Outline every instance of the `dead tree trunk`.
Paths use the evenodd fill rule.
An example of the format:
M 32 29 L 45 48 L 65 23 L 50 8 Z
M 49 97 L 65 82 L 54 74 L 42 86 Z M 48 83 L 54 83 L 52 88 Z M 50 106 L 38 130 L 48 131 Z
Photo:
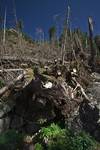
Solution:
M 3 57 L 6 53 L 6 28 L 7 16 L 7 12 L 5 7 L 5 12 L 3 25 Z
M 62 57 L 62 65 L 64 65 L 65 57 L 66 48 L 66 44 L 68 44 L 68 31 L 70 19 L 70 7 L 68 6 L 67 19 L 67 21 L 65 17 L 65 25 L 64 27 L 65 31 L 64 41 L 62 51 L 62 55 L 61 53 Z
M 90 46 L 91 52 L 91 56 L 89 61 L 89 65 L 90 65 L 92 70 L 94 70 L 95 66 L 95 61 L 96 51 L 94 47 L 93 33 L 93 21 L 91 17 L 89 17 L 88 20 L 89 32 Z
M 6 15 L 7 17 L 6 13 L 6 9 L 5 10 L 4 22 L 4 26 L 3 39 L 3 46 L 5 46 L 5 42 L 6 30 Z
M 19 81 L 24 78 L 25 72 L 24 73 L 19 75 L 15 80 L 10 82 L 9 84 L 4 87 L 0 89 L 0 97 L 7 91 L 10 89 L 10 90 L 13 89 L 15 84 Z

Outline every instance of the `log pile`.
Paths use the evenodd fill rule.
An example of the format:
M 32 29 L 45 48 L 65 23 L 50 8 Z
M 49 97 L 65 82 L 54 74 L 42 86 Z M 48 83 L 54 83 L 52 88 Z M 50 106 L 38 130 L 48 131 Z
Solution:
M 7 124 L 7 128 L 15 129 L 19 131 L 24 132 L 23 131 L 29 134 L 32 134 L 38 132 L 42 126 L 44 126 L 52 122 L 60 121 L 65 122 L 68 126 L 73 128 L 78 131 L 79 130 L 85 128 L 84 125 L 83 116 L 85 115 L 84 112 L 86 112 L 86 116 L 84 117 L 87 117 L 87 109 L 89 115 L 93 114 L 93 116 L 97 117 L 96 122 L 96 124 L 93 123 L 94 126 L 98 126 L 99 129 L 99 115 L 99 111 L 95 103 L 93 103 L 94 98 L 91 101 L 91 98 L 86 89 L 88 79 L 91 83 L 93 75 L 91 76 L 90 77 L 90 72 L 84 67 L 81 64 L 77 66 L 73 65 L 71 67 L 61 66 L 57 64 L 55 64 L 41 69 L 36 67 L 33 71 L 33 75 L 32 76 L 32 71 L 29 70 L 31 69 L 22 69 L 20 74 L 17 77 L 0 89 L 0 105 L 4 104 L 3 107 L 5 107 L 5 103 L 7 105 L 7 109 L 6 113 L 2 112 L 1 119 L 4 119 L 4 117 L 8 117 L 9 119 L 9 123 Z M 12 71 L 17 71 L 16 69 L 10 70 L 8 68 L 7 72 Z M 16 88 L 20 83 L 21 85 L 16 91 Z M 85 73 L 80 71 L 82 70 L 84 71 L 85 68 Z M 96 133 L 90 132 L 94 135 Z M 8 109 L 8 106 L 10 106 L 10 109 Z M 88 119 L 84 122 L 86 123 Z M 95 119 L 91 120 L 94 121 Z M 3 73 L 3 71 L 0 72 Z M 28 76 L 28 81 L 27 79 Z M 88 127 L 88 122 L 87 125 Z
M 35 97 L 35 99 L 42 99 L 41 102 L 44 106 L 47 103 L 51 103 L 51 105 L 63 112 L 62 113 L 62 115 L 65 110 L 65 114 L 63 115 L 68 116 L 72 108 L 69 107 L 75 107 L 72 105 L 78 105 L 83 99 L 84 98 L 88 100 L 89 100 L 88 96 L 86 94 L 84 89 L 78 81 L 77 77 L 78 75 L 77 73 L 72 71 L 73 72 L 67 70 L 67 67 L 66 70 L 66 76 L 64 72 L 64 76 L 62 73 L 61 67 L 60 65 L 60 68 L 54 65 L 55 66 L 51 67 L 51 71 L 49 71 L 49 76 L 48 74 L 48 70 L 45 70 L 44 73 L 39 73 L 38 71 L 34 70 L 34 79 L 28 81 L 26 85 L 26 78 L 27 74 L 26 70 L 22 69 L 23 70 L 19 69 L 22 73 L 12 81 L 10 82 L 2 88 L 0 90 L 0 96 L 2 100 L 3 95 L 9 91 L 14 91 L 15 93 L 14 93 L 16 101 L 19 102 L 20 107 L 21 105 L 21 101 L 25 103 L 26 107 L 28 107 L 29 99 L 31 104 L 33 100 L 33 108 L 35 104 L 34 105 L 33 97 Z M 17 96 L 16 96 L 16 91 L 15 89 L 18 83 L 24 82 L 24 84 L 17 92 Z M 6 71 L 9 73 L 9 71 L 19 71 L 16 69 L 7 69 L 5 70 L 1 70 L 1 74 L 2 73 Z M 68 109 L 64 110 L 64 107 L 68 107 L 66 108 Z M 25 109 L 23 108 L 22 108 L 23 110 Z M 79 97 L 78 95 L 79 92 Z M 19 101 L 20 98 L 20 103 Z M 59 73 L 60 71 L 60 75 Z M 22 107 L 24 107 L 23 105 Z M 65 76 L 67 77 L 64 77 Z

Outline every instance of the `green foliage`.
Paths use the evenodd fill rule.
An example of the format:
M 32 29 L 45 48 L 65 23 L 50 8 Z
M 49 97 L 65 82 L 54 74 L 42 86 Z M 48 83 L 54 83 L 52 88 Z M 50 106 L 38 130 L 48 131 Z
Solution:
M 43 150 L 43 146 L 41 144 L 37 143 L 36 142 L 34 149 L 35 150 Z
M 65 133 L 63 129 L 63 132 L 55 137 L 56 138 L 50 139 L 52 140 L 48 142 L 48 150 L 68 150 L 66 149 L 70 150 L 69 149 L 71 145 L 71 143 L 70 138 L 66 138 L 66 131 Z
M 4 133 L 0 134 L 0 150 L 15 150 L 21 148 L 22 144 L 22 140 L 24 135 L 18 133 L 14 130 L 10 130 Z
M 96 143 L 90 136 L 83 132 L 80 133 L 72 138 L 72 144 L 73 142 L 72 146 L 73 150 L 84 150 L 82 149 L 87 150 L 95 150 L 96 148 Z
M 41 132 L 40 133 L 40 139 L 41 139 L 43 143 L 45 143 L 48 150 L 96 150 L 96 143 L 90 136 L 83 132 L 82 132 L 78 134 L 74 134 L 71 130 L 67 129 L 62 129 L 57 125 L 53 123 L 53 124 L 50 125 L 50 126 L 46 128 L 42 128 Z
M 97 55 L 100 56 L 100 35 L 96 35 L 94 39 L 95 43 L 95 46 L 97 50 Z
M 49 29 L 49 38 L 51 42 L 52 40 L 52 42 L 56 40 L 56 28 L 57 27 L 53 26 Z
M 63 130 L 64 129 L 62 129 L 57 125 L 53 123 L 48 127 L 46 128 L 42 128 L 40 135 L 40 138 L 44 140 L 46 138 L 49 140 L 56 137 L 61 134 L 62 134 Z
M 0 80 L 0 88 L 1 88 L 5 85 L 3 80 Z
M 94 39 L 96 44 L 100 51 L 100 35 L 96 35 Z

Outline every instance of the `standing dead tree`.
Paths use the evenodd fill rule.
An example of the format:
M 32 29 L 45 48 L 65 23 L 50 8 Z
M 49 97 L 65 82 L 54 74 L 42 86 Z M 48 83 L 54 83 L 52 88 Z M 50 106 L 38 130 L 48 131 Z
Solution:
M 91 56 L 89 61 L 89 65 L 90 65 L 92 70 L 94 70 L 95 66 L 95 61 L 96 51 L 94 47 L 93 33 L 93 21 L 91 17 L 89 17 L 88 20 L 89 32 L 90 46 L 91 52 Z
M 59 35 L 60 35 L 61 27 L 61 15 L 59 14 L 55 14 L 53 17 L 55 23 L 56 29 L 56 37 L 58 50 L 60 48 L 59 45 L 60 47 Z
M 5 47 L 6 35 L 6 25 L 7 13 L 5 8 L 4 22 L 3 31 L 3 45 L 5 49 Z
M 18 21 L 17 18 L 16 9 L 15 0 L 13 0 L 13 10 L 15 21 L 16 26 Z
M 67 18 L 66 16 L 67 20 L 65 20 L 65 28 L 64 26 L 65 32 L 64 30 L 65 33 L 63 46 L 61 51 L 62 55 L 62 63 L 64 66 L 65 56 L 66 46 L 68 39 L 68 29 L 69 25 L 70 13 L 70 7 L 68 5 Z
M 24 56 L 24 53 L 22 54 L 23 51 L 21 50 L 24 49 L 24 44 L 23 44 L 22 30 L 23 30 L 23 23 L 22 20 L 18 20 L 18 18 L 17 18 L 17 13 L 16 13 L 16 3 L 15 3 L 15 0 L 13 0 L 13 14 L 14 14 L 14 20 L 15 20 L 15 28 L 18 35 L 18 47 L 20 51 L 16 53 L 15 53 L 19 57 L 19 52 L 20 52 L 20 56 Z M 22 54 L 22 55 L 21 54 Z
M 75 33 L 75 37 L 73 38 L 75 38 L 75 42 L 77 46 L 80 50 L 82 52 L 83 52 L 83 48 L 81 40 L 78 35 L 79 34 Z

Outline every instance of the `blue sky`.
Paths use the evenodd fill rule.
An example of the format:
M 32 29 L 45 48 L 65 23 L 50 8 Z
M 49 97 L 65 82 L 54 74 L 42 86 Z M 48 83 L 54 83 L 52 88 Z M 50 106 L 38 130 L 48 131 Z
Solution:
M 35 38 L 36 28 L 42 28 L 43 32 L 44 31 L 46 38 L 47 36 L 49 27 L 55 24 L 56 24 L 55 17 L 56 14 L 59 14 L 60 18 L 60 20 L 63 18 L 64 14 L 66 11 L 68 5 L 70 5 L 71 9 L 71 24 L 72 28 L 76 28 L 79 27 L 84 31 L 88 31 L 88 27 L 87 22 L 88 16 L 92 16 L 94 20 L 94 30 L 95 34 L 100 34 L 100 0 L 15 0 L 16 4 L 16 8 L 17 14 L 18 19 L 19 19 L 23 20 L 24 24 L 24 31 L 34 38 Z M 0 0 L 1 14 L 4 15 L 4 11 L 5 5 L 7 8 L 7 24 L 12 24 L 14 21 L 12 2 L 14 0 Z M 62 21 L 58 21 L 58 27 L 60 27 L 60 22 Z

